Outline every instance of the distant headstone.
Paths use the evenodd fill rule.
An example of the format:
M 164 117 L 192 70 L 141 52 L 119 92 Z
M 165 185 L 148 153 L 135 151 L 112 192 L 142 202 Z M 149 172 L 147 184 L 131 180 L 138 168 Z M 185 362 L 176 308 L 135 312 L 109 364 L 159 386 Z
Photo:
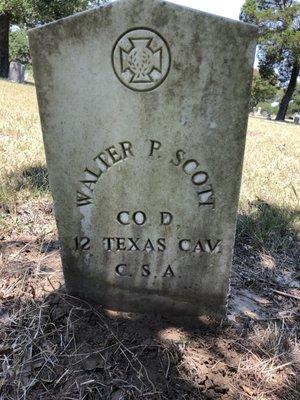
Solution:
M 25 69 L 24 65 L 18 62 L 14 61 L 13 61 L 11 62 L 10 63 L 9 70 L 9 74 L 8 79 L 14 82 L 20 83 L 24 83 L 25 77 Z
M 300 124 L 300 114 L 296 114 L 294 117 L 294 124 Z
M 271 120 L 271 113 L 267 111 L 266 111 L 264 115 L 267 120 Z
M 66 286 L 69 293 L 117 310 L 186 315 L 212 314 L 223 316 L 226 309 L 245 141 L 249 97 L 256 41 L 256 27 L 157 0 L 124 0 L 29 31 L 29 37 L 51 186 L 54 199 Z

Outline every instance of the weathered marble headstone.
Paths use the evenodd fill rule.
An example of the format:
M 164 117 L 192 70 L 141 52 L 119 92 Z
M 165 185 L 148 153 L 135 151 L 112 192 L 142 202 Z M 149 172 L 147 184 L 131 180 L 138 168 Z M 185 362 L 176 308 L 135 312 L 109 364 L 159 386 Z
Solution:
M 55 206 L 67 290 L 72 294 L 117 310 L 192 315 L 206 314 L 225 315 L 240 185 L 256 33 L 255 27 L 157 0 L 123 0 L 99 9 L 82 13 L 30 31 L 29 36 L 50 180 Z
M 9 72 L 8 79 L 14 82 L 20 83 L 24 83 L 25 77 L 25 69 L 24 65 L 18 62 L 14 61 L 11 61 L 9 67 Z

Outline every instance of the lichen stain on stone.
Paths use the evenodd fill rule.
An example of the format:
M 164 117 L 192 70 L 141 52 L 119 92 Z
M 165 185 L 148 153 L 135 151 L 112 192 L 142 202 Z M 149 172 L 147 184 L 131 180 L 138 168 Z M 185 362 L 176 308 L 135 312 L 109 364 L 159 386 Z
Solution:
M 146 96 L 143 92 L 140 96 L 140 100 L 141 108 L 143 108 L 142 112 L 146 117 L 148 121 L 149 118 L 149 122 L 151 122 L 152 116 L 152 115 L 159 112 L 159 105 L 157 101 L 157 97 L 155 91 L 155 90 L 151 93 L 147 93 Z M 151 115 L 149 114 L 149 110 L 151 110 Z M 158 87 L 157 90 L 161 90 Z
M 40 40 L 40 37 L 38 37 L 37 42 L 31 45 L 31 54 L 35 56 L 33 64 L 35 76 L 35 83 L 37 88 L 41 87 L 40 91 L 37 92 L 40 109 L 41 120 L 43 117 L 43 110 L 48 109 L 49 102 L 48 101 L 47 93 L 50 93 L 53 89 L 53 78 L 52 80 L 53 73 L 53 69 L 50 62 L 47 61 L 48 55 L 43 48 L 43 44 Z M 43 85 L 43 81 L 47 81 L 47 85 Z M 45 115 L 45 120 L 47 119 L 47 115 Z
M 142 15 L 147 15 L 147 14 L 144 9 L 144 3 L 142 2 L 136 2 L 132 5 L 130 5 L 130 6 L 126 11 L 126 19 L 131 20 L 133 24 L 138 24 L 140 23 L 140 19 Z
M 193 54 L 199 64 L 201 64 L 202 60 L 201 43 L 201 37 L 199 31 L 195 31 L 193 35 L 191 46 L 195 50 Z
M 192 106 L 191 113 L 193 119 L 197 119 L 206 117 L 207 111 L 206 103 L 204 102 L 199 101 L 199 103 Z
M 159 28 L 167 25 L 169 21 L 169 12 L 165 12 L 165 5 L 161 5 L 163 6 L 158 7 L 153 10 L 152 15 L 151 21 L 153 25 Z
M 65 22 L 63 26 L 63 33 L 59 39 L 59 40 L 70 39 L 76 42 L 80 43 L 84 43 L 88 37 L 98 34 L 102 31 L 105 31 L 107 27 L 111 26 L 112 22 L 111 11 L 113 7 L 106 7 L 102 9 L 98 9 L 93 12 L 87 13 L 71 20 Z M 59 45 L 59 41 L 57 44 Z
M 55 55 L 59 52 L 60 44 L 67 40 L 71 40 L 80 43 L 84 43 L 87 37 L 91 36 L 105 30 L 106 28 L 111 26 L 112 22 L 111 14 L 112 10 L 112 5 L 102 8 L 101 8 L 78 15 L 75 15 L 67 19 L 57 21 L 56 23 L 47 25 L 31 33 L 32 39 L 32 46 L 40 51 L 46 48 L 48 56 Z
M 173 98 L 174 100 L 175 95 L 175 91 L 173 87 L 172 86 L 167 90 L 165 95 L 167 99 L 171 101 Z

